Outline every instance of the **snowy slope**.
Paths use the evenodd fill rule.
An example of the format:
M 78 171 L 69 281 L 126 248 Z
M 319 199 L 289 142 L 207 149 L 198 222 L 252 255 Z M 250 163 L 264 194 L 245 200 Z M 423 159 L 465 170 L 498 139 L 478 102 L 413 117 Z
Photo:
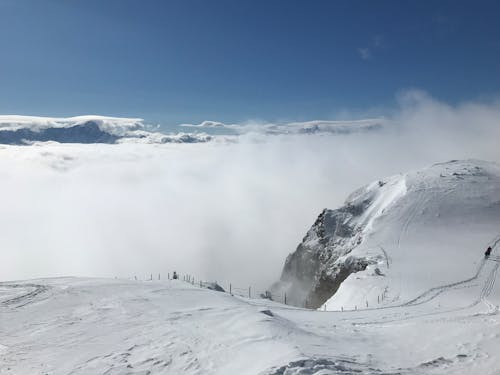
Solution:
M 370 215 L 372 224 L 365 229 L 363 242 L 351 252 L 351 256 L 372 259 L 374 264 L 369 266 L 367 270 L 348 278 L 341 286 L 338 292 L 327 304 L 328 308 L 336 309 L 343 305 L 377 304 L 377 296 L 386 304 L 397 304 L 409 300 L 431 288 L 456 282 L 473 276 L 477 267 L 481 264 L 483 253 L 489 243 L 500 234 L 500 168 L 498 164 L 474 160 L 438 164 L 423 170 L 407 173 L 397 177 L 405 186 L 405 193 L 393 200 L 394 188 L 382 195 L 392 203 L 386 209 Z M 378 276 L 374 271 L 377 267 L 384 276 Z
M 141 281 L 73 278 L 60 278 L 0 283 L 0 374 L 260 374 L 264 375 L 335 374 L 500 374 L 500 284 L 497 279 L 500 266 L 500 168 L 496 164 L 473 160 L 439 164 L 426 169 L 392 177 L 359 190 L 349 198 L 349 202 L 361 202 L 370 197 L 364 211 L 354 210 L 350 220 L 360 226 L 349 254 L 342 256 L 368 260 L 367 270 L 351 274 L 325 306 L 328 311 L 297 308 L 266 300 L 246 299 L 204 289 L 179 281 Z M 491 257 L 486 260 L 482 254 L 487 245 L 494 247 Z
M 488 242 L 499 233 L 500 221 L 500 168 L 497 164 L 474 160 L 437 164 L 425 169 L 390 177 L 370 184 L 351 194 L 343 207 L 335 210 L 324 210 L 295 252 L 287 258 L 280 282 L 272 287 L 275 294 L 287 293 L 289 301 L 300 306 L 307 302 L 314 307 L 319 307 L 334 293 L 333 297 L 326 303 L 326 307 L 333 310 L 400 303 L 406 301 L 435 286 L 452 283 L 472 275 Z
M 248 300 L 205 289 L 179 281 L 139 281 L 69 278 L 48 279 L 0 283 L 0 374 L 260 374 L 264 375 L 341 374 L 498 374 L 500 363 L 498 348 L 500 337 L 500 286 L 495 281 L 499 263 L 491 261 L 472 286 L 476 294 L 469 293 L 455 306 L 440 307 L 424 302 L 418 305 L 338 312 L 326 312 L 293 308 L 264 300 Z M 497 245 L 493 254 L 500 253 Z

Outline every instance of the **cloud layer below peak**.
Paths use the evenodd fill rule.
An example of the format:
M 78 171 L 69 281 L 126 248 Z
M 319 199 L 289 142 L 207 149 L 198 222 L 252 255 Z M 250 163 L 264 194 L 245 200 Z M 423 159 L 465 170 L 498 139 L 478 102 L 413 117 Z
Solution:
M 126 126 L 125 132 L 148 132 L 144 138 L 120 138 L 118 145 L 41 143 L 32 146 L 0 145 L 0 194 L 2 241 L 0 256 L 0 274 L 5 280 L 57 275 L 140 276 L 176 271 L 195 275 L 196 279 L 217 280 L 225 285 L 266 287 L 278 277 L 287 254 L 293 251 L 322 209 L 338 207 L 350 193 L 364 184 L 391 175 L 453 159 L 476 158 L 500 162 L 500 103 L 466 103 L 454 106 L 438 101 L 421 92 L 413 91 L 400 96 L 400 109 L 387 120 L 366 120 L 350 122 L 315 122 L 283 124 L 228 125 L 220 123 L 207 123 L 189 130 L 206 131 L 220 127 L 227 135 L 233 126 L 233 136 L 210 136 L 215 142 L 198 143 L 189 147 L 176 143 L 147 145 L 152 136 L 170 137 L 143 127 Z M 325 127 L 336 132 L 307 133 L 300 129 L 319 129 Z M 376 128 L 382 126 L 381 130 L 352 132 L 353 129 Z M 336 130 L 345 128 L 351 131 L 347 134 Z M 238 140 L 218 143 L 218 139 Z

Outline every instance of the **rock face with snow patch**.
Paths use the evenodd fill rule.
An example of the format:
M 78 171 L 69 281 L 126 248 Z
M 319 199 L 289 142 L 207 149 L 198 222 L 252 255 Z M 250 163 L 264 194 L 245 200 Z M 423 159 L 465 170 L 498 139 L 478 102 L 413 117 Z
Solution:
M 369 263 L 368 259 L 350 256 L 351 251 L 362 242 L 364 233 L 370 226 L 375 216 L 379 214 L 395 199 L 404 192 L 404 184 L 398 178 L 392 178 L 387 181 L 378 181 L 353 193 L 346 201 L 344 206 L 334 210 L 324 209 L 295 251 L 287 257 L 280 281 L 271 287 L 271 294 L 287 294 L 287 302 L 294 305 L 314 308 L 318 307 L 336 292 L 342 282 L 351 274 L 365 269 Z

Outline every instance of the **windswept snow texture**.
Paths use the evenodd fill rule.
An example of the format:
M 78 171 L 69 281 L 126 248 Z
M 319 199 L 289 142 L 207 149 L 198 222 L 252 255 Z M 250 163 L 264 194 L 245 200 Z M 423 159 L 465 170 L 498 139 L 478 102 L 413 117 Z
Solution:
M 201 288 L 179 280 L 153 281 L 137 281 L 102 279 L 60 278 L 0 283 L 0 373 L 16 375 L 47 374 L 222 374 L 260 375 L 347 374 L 497 374 L 500 369 L 498 346 L 500 338 L 500 285 L 497 281 L 500 247 L 497 239 L 491 259 L 486 261 L 479 254 L 475 259 L 480 266 L 475 277 L 464 284 L 442 287 L 441 294 L 429 289 L 429 297 L 394 307 L 338 312 L 326 312 L 293 308 L 267 300 L 251 300 Z M 475 265 L 471 264 L 469 272 L 473 273 Z
M 498 164 L 473 160 L 437 164 L 429 168 L 376 181 L 350 195 L 341 209 L 323 211 L 296 251 L 287 258 L 280 282 L 272 286 L 273 293 L 278 298 L 286 292 L 290 303 L 300 306 L 321 307 L 332 310 L 353 309 L 402 304 L 439 285 L 451 285 L 458 280 L 468 279 L 478 265 L 478 259 L 486 248 L 487 242 L 496 235 L 500 227 L 500 168 Z
M 203 288 L 179 280 L 141 281 L 104 279 L 58 278 L 0 283 L 0 374 L 20 375 L 43 374 L 204 374 L 281 375 L 376 374 L 380 375 L 463 374 L 494 375 L 500 373 L 500 285 L 498 278 L 500 263 L 500 168 L 497 164 L 472 160 L 450 162 L 378 181 L 354 193 L 348 200 L 352 207 L 345 223 L 332 211 L 323 212 L 323 224 L 316 223 L 306 237 L 305 246 L 313 250 L 314 236 L 318 235 L 315 249 L 322 251 L 322 238 L 329 244 L 337 236 L 356 237 L 349 254 L 339 256 L 367 260 L 367 268 L 349 275 L 337 292 L 319 311 L 286 306 L 266 299 L 247 299 Z M 494 248 L 488 259 L 483 254 L 487 246 Z M 338 228 L 335 233 L 330 232 L 332 222 Z
M 145 129 L 142 119 L 134 118 L 120 118 L 97 116 L 82 116 L 67 118 L 55 118 L 7 115 L 8 116 L 0 116 L 0 144 L 20 145 L 38 142 L 81 143 L 85 144 L 98 143 L 113 143 L 124 142 L 147 143 L 193 143 L 210 141 L 212 137 L 206 134 L 195 134 L 181 133 L 168 135 L 157 132 L 152 132 Z

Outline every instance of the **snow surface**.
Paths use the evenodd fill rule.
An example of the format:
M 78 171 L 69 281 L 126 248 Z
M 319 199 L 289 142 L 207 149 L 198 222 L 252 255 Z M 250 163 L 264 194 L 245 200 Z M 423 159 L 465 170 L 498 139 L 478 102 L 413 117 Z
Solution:
M 105 279 L 59 278 L 0 283 L 0 374 L 289 374 L 500 374 L 500 285 L 497 280 L 500 263 L 500 167 L 496 164 L 477 161 L 463 161 L 436 165 L 424 171 L 412 172 L 357 192 L 350 199 L 381 190 L 392 193 L 377 198 L 368 237 L 354 252 L 359 256 L 379 256 L 379 266 L 384 276 L 373 274 L 373 268 L 351 275 L 325 307 L 336 311 L 316 311 L 290 307 L 266 300 L 251 300 L 205 289 L 179 281 L 140 281 Z M 494 247 L 491 257 L 486 260 L 482 254 L 487 245 Z M 384 300 L 377 303 L 381 292 Z
M 292 308 L 265 300 L 250 300 L 200 288 L 181 281 L 141 281 L 71 278 L 44 279 L 0 283 L 0 374 L 283 374 L 462 374 L 469 373 L 494 374 L 500 371 L 498 345 L 500 338 L 500 317 L 498 313 L 500 290 L 495 281 L 499 263 L 492 260 L 485 263 L 476 280 L 468 285 L 470 292 L 463 294 L 460 304 L 441 306 L 428 300 L 418 304 L 364 311 L 326 312 Z M 433 299 L 444 302 L 457 301 L 446 297 L 461 292 L 450 287 Z
M 359 199 L 366 199 L 367 195 L 373 195 L 371 205 L 359 222 L 369 220 L 369 225 L 365 226 L 361 235 L 363 240 L 348 256 L 369 259 L 373 263 L 364 271 L 353 274 L 343 283 L 337 292 L 326 304 L 327 309 L 353 308 L 353 305 L 401 304 L 434 287 L 450 284 L 471 277 L 480 263 L 481 257 L 489 242 L 500 234 L 500 168 L 498 164 L 475 160 L 466 160 L 437 164 L 428 168 L 399 175 L 372 184 L 358 192 Z M 353 201 L 352 195 L 347 201 Z

